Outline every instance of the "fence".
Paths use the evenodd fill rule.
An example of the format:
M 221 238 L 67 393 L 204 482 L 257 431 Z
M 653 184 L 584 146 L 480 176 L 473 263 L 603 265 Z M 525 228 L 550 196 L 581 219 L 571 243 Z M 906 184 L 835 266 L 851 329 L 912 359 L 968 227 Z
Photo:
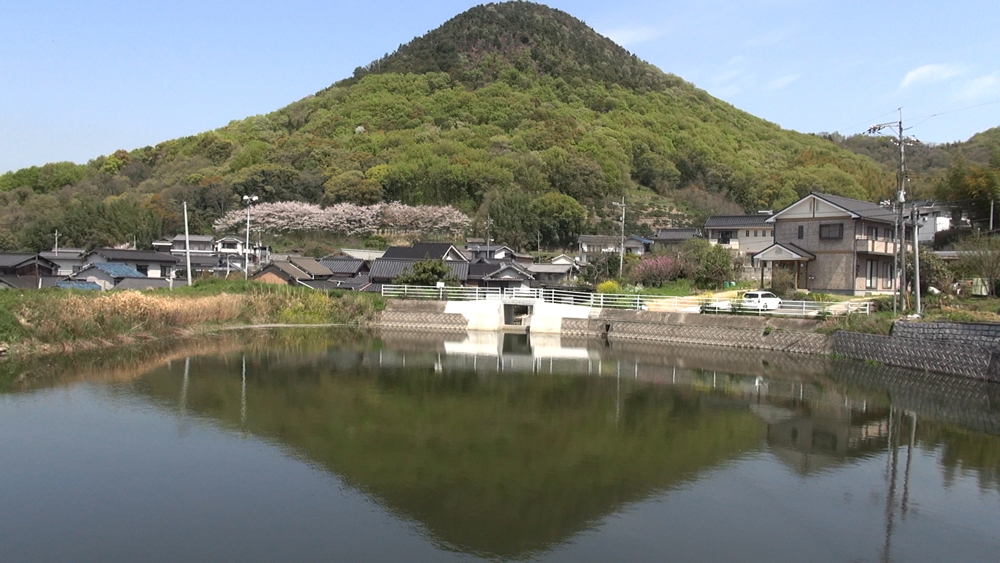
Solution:
M 387 298 L 448 300 L 456 301 L 493 300 L 541 300 L 547 303 L 575 305 L 597 308 L 605 308 L 670 312 L 784 316 L 805 318 L 810 317 L 842 316 L 852 314 L 870 314 L 871 302 L 841 302 L 783 301 L 777 309 L 765 310 L 735 299 L 688 296 L 684 297 L 656 296 L 651 295 L 591 293 L 556 289 L 514 288 L 438 287 L 390 285 L 382 285 L 382 295 Z

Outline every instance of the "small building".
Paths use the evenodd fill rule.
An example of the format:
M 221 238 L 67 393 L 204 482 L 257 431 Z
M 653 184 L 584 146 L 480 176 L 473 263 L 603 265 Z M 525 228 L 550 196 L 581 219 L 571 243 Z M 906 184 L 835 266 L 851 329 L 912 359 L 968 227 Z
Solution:
M 403 274 L 412 271 L 413 265 L 425 259 L 405 259 L 384 257 L 373 261 L 370 273 L 370 280 L 372 284 L 393 284 L 396 278 Z M 452 260 L 444 262 L 449 269 L 449 277 L 463 284 L 467 283 L 469 279 L 470 263 L 466 261 Z
M 88 264 L 109 263 L 126 265 L 147 277 L 160 278 L 173 278 L 180 259 L 169 254 L 151 251 L 110 249 L 96 249 L 85 255 L 84 262 Z
M 550 264 L 575 265 L 577 264 L 577 260 L 569 255 L 563 254 L 553 257 L 549 262 Z
M 244 240 L 234 236 L 226 236 L 219 239 L 215 240 L 213 245 L 215 253 L 221 256 L 231 255 L 236 256 L 242 256 L 244 252 L 245 242 Z
M 41 252 L 39 255 L 57 264 L 58 268 L 57 275 L 64 276 L 68 276 L 79 272 L 85 265 L 84 261 L 85 249 L 73 248 L 56 248 L 51 251 Z
M 115 288 L 118 284 L 127 279 L 142 279 L 144 280 L 148 277 L 131 266 L 121 263 L 98 262 L 90 264 L 72 277 L 77 281 L 84 281 L 96 284 L 103 290 L 107 291 Z
M 369 265 L 363 260 L 344 257 L 342 258 L 334 258 L 322 259 L 318 262 L 332 272 L 332 278 L 344 279 L 366 274 L 370 271 Z
M 680 245 L 693 238 L 697 238 L 701 236 L 700 229 L 694 228 L 663 228 L 656 231 L 651 238 L 655 246 L 664 247 L 672 247 Z
M 324 260 L 341 257 L 357 259 L 365 261 L 370 265 L 374 260 L 383 257 L 386 251 L 385 250 L 363 249 L 350 249 L 344 248 L 337 252 L 321 259 Z
M 607 253 L 619 253 L 624 245 L 625 254 L 635 254 L 641 256 L 650 251 L 653 241 L 647 238 L 631 235 L 623 240 L 620 236 L 610 235 L 580 235 L 578 239 L 580 248 L 579 253 L 579 262 L 587 264 Z
M 43 257 L 39 254 L 29 253 L 0 253 L 0 275 L 15 276 L 49 276 L 58 275 L 59 265 L 53 261 Z
M 449 262 L 451 261 L 464 262 L 468 263 L 469 259 L 458 249 L 453 245 L 448 243 L 418 242 L 409 247 L 399 246 L 393 246 L 388 248 L 383 255 L 383 258 L 390 259 L 416 260 L 439 259 Z
M 555 263 L 548 264 L 533 264 L 527 267 L 527 270 L 542 287 L 566 287 L 575 285 L 577 279 L 578 269 L 575 264 Z
M 706 222 L 705 229 L 709 242 L 713 245 L 717 244 L 746 255 L 752 256 L 771 245 L 774 241 L 773 232 L 774 226 L 766 221 L 772 216 L 764 213 L 755 215 L 722 215 L 709 217 Z
M 306 285 L 312 282 L 320 282 L 328 280 L 333 276 L 333 272 L 327 267 L 314 259 L 306 257 L 297 257 L 293 256 L 285 260 L 276 260 L 266 265 L 252 276 L 253 280 L 271 284 L 286 285 Z
M 471 243 L 466 245 L 466 253 L 471 260 L 475 260 L 483 258 L 490 259 L 508 260 L 512 259 L 515 252 L 512 248 L 502 244 L 487 244 Z

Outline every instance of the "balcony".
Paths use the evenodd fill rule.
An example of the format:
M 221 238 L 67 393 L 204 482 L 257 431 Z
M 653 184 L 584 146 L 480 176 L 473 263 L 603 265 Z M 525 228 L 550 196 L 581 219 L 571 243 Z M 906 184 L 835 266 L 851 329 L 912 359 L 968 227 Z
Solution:
M 857 236 L 855 250 L 858 252 L 883 255 L 894 255 L 897 250 L 896 243 L 893 241 L 871 239 L 865 236 Z

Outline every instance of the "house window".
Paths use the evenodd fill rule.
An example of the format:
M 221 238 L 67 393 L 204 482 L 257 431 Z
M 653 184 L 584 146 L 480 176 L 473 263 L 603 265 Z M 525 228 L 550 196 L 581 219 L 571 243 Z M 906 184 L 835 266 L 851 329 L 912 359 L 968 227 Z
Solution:
M 895 232 L 894 232 L 893 228 L 889 227 L 885 227 L 885 236 L 886 240 L 891 241 L 889 242 L 894 241 Z
M 718 235 L 718 244 L 730 244 L 731 240 L 734 235 L 732 231 L 720 231 Z
M 170 277 L 171 273 L 171 267 L 167 266 L 163 266 L 161 269 L 161 277 L 168 278 Z
M 746 230 L 745 236 L 748 237 L 750 237 L 750 231 L 748 230 Z
M 75 265 L 73 266 L 72 267 L 72 273 L 74 273 L 75 274 L 80 272 L 83 266 Z
M 799 240 L 804 239 L 804 226 L 800 225 L 797 229 L 797 237 Z
M 868 227 L 868 238 L 872 240 L 877 240 L 878 238 L 878 228 L 873 226 L 869 226 L 871 227 Z
M 886 262 L 888 263 L 883 263 L 883 287 L 887 289 L 892 289 L 894 286 L 894 264 Z
M 873 260 L 867 261 L 866 276 L 866 289 L 877 289 L 878 267 L 878 262 Z
M 843 226 L 842 222 L 837 224 L 832 224 L 820 225 L 819 239 L 843 239 Z
M 140 273 L 144 275 L 148 275 L 148 265 L 136 265 L 136 270 Z

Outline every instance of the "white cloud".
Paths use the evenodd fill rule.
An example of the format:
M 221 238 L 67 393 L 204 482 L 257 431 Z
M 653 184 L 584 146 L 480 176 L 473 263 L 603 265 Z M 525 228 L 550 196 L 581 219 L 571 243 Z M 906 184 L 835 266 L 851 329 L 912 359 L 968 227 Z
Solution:
M 801 74 L 794 74 L 785 76 L 769 81 L 763 86 L 763 90 L 768 91 L 775 91 L 784 88 L 801 78 Z
M 900 85 L 900 89 L 906 88 L 912 85 L 922 83 L 933 83 L 942 82 L 959 75 L 963 72 L 962 69 L 953 65 L 943 64 L 923 65 L 908 72 Z
M 1000 95 L 1000 72 L 994 72 L 994 73 L 965 81 L 963 84 L 959 85 L 955 93 L 955 97 L 960 100 L 968 101 L 990 96 L 995 96 Z
M 667 33 L 667 29 L 661 29 L 645 26 L 644 27 L 626 28 L 618 28 L 607 31 L 603 34 L 616 43 L 623 46 L 633 45 L 661 37 Z

